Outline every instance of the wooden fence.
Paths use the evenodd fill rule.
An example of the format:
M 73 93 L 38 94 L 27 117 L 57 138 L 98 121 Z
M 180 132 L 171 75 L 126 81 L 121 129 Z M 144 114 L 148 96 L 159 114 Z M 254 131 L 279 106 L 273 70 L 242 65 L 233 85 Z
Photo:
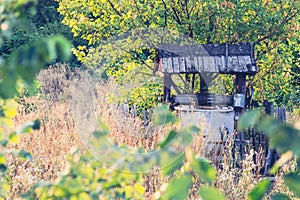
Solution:
M 260 172 L 261 173 L 267 175 L 269 170 L 274 163 L 279 159 L 279 156 L 274 149 L 269 149 L 269 143 L 267 135 L 252 128 L 238 133 L 234 139 L 234 145 L 238 152 L 236 160 L 238 162 L 245 159 L 246 154 L 249 154 L 249 150 L 252 149 L 254 150 L 253 160 L 255 164 L 258 164 L 263 167 Z M 140 117 L 142 120 L 142 125 L 147 127 L 152 120 L 153 120 L 152 116 L 153 112 L 151 109 L 147 109 L 143 108 L 141 111 L 141 114 L 138 115 L 137 107 L 135 106 L 130 107 L 128 104 L 119 104 L 118 107 L 124 115 L 134 117 L 132 118 Z M 274 108 L 274 105 L 271 103 L 267 103 L 264 105 L 266 113 L 277 118 L 282 122 L 286 122 L 286 108 Z M 227 141 L 221 141 L 223 144 Z M 233 155 L 236 155 L 236 152 L 233 152 Z M 223 139 L 222 134 L 220 133 Z

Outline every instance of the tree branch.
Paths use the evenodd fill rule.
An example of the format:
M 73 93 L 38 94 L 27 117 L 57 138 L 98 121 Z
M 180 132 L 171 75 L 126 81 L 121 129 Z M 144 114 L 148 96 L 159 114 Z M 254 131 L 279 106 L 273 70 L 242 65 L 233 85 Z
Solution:
M 116 9 L 114 5 L 111 1 L 112 0 L 107 0 L 114 11 L 121 17 L 122 17 L 122 14 Z
M 300 12 L 298 9 L 297 12 L 294 13 L 294 14 L 287 18 L 282 21 L 277 27 L 278 28 L 285 25 L 286 24 L 292 19 L 297 16 Z M 276 33 L 274 33 L 274 30 L 272 35 L 271 33 L 256 41 L 254 44 L 257 44 L 265 40 L 274 35 L 276 35 Z
M 165 22 L 165 27 L 167 27 L 167 10 L 168 12 L 167 6 L 164 0 L 162 0 L 162 2 L 164 5 L 165 10 L 164 13 L 164 17 L 165 19 L 164 18 Z
M 173 11 L 175 20 L 176 20 L 179 25 L 182 25 L 181 21 L 179 17 L 176 9 L 172 6 L 171 7 Z M 173 3 L 175 2 L 173 1 L 172 1 Z

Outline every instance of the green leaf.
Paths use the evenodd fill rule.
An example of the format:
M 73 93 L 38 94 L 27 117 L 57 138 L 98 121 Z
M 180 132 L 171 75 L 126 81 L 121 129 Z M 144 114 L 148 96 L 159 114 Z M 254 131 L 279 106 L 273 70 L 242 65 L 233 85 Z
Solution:
M 158 107 L 154 110 L 153 114 L 154 120 L 154 125 L 157 126 L 163 126 L 171 123 L 175 123 L 178 122 L 178 118 L 174 115 L 172 113 L 169 109 L 167 105 L 163 105 L 163 106 Z
M 298 173 L 292 172 L 294 173 L 290 173 L 284 176 L 284 181 L 286 185 L 293 193 L 299 197 L 300 197 L 300 175 Z
M 250 192 L 248 196 L 248 199 L 251 200 L 259 200 L 263 199 L 263 198 L 266 194 L 269 189 L 271 188 L 272 184 L 271 180 L 267 179 L 263 179 L 265 180 L 262 180 L 258 183 L 256 185 Z
M 202 200 L 226 200 L 225 194 L 224 196 L 220 191 L 219 191 L 213 187 L 209 186 L 204 186 L 199 189 L 199 196 L 200 196 Z
M 278 128 L 271 132 L 266 132 L 269 134 L 270 140 L 270 145 L 272 148 L 276 148 L 276 149 L 278 153 L 282 153 L 286 152 L 290 150 L 296 155 L 300 155 L 300 145 L 299 147 L 300 139 L 300 131 L 294 128 L 287 125 L 281 124 Z M 280 123 L 277 121 L 273 123 Z M 269 127 L 270 129 L 273 127 Z
M 192 131 L 194 133 L 200 133 L 200 128 L 198 126 L 192 125 L 189 127 L 190 131 Z
M 0 172 L 3 173 L 9 168 L 4 164 L 0 164 Z
M 178 133 L 177 132 L 172 130 L 173 131 L 170 131 L 166 138 L 160 143 L 159 144 L 160 148 L 164 148 L 165 147 L 172 142 L 172 141 Z
M 8 140 L 4 139 L 5 140 L 1 140 L 0 143 L 3 147 L 6 147 L 8 143 Z
M 201 158 L 195 158 L 191 164 L 193 170 L 198 173 L 200 177 L 204 182 L 209 183 L 210 183 L 216 179 L 217 175 L 217 173 L 215 169 L 210 163 L 207 159 L 203 158 L 199 157 Z
M 37 119 L 33 122 L 32 129 L 35 130 L 39 130 L 41 125 L 41 123 L 39 119 Z
M 238 127 L 241 130 L 248 128 L 251 126 L 256 125 L 259 120 L 261 116 L 261 111 L 257 110 L 252 110 L 254 111 L 250 111 L 243 114 L 239 120 Z
M 20 142 L 21 138 L 21 136 L 19 134 L 13 133 L 9 135 L 9 142 L 12 143 L 16 144 Z
M 172 174 L 175 170 L 179 169 L 183 164 L 185 159 L 185 155 L 183 154 L 179 156 L 178 159 L 177 159 L 170 164 L 162 168 L 162 173 L 164 176 Z
M 1 153 L 0 154 L 0 164 L 5 164 L 5 162 L 6 158 L 5 160 L 5 155 Z
M 166 196 L 169 198 L 167 199 L 178 200 L 182 200 L 186 199 L 187 196 L 190 188 L 192 184 L 192 178 L 191 174 L 187 173 L 185 173 L 185 174 L 176 179 L 172 179 L 170 184 L 168 186 L 166 192 Z
M 31 153 L 28 152 L 22 149 L 18 154 L 21 158 L 28 159 L 26 160 L 32 161 L 33 158 L 32 157 Z
M 133 188 L 136 194 L 137 193 L 141 195 L 143 195 L 145 192 L 145 187 L 138 182 L 136 182 L 133 187 Z
M 276 194 L 272 194 L 270 197 L 271 200 L 290 200 L 290 199 L 287 195 L 279 193 L 274 193 Z
M 11 75 L 5 74 L 5 75 L 2 80 L 0 84 L 0 97 L 4 99 L 8 99 L 14 97 L 15 94 L 17 94 L 16 84 L 17 80 L 17 78 L 14 73 L 8 73 Z

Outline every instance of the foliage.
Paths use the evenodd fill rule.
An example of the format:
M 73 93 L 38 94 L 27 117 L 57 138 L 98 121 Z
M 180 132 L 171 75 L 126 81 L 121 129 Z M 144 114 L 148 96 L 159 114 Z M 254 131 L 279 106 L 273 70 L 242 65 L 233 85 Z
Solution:
M 57 58 L 67 59 L 70 55 L 70 45 L 63 37 L 57 36 L 37 41 L 21 48 L 16 49 L 12 54 L 0 58 L 0 121 L 1 125 L 0 132 L 0 143 L 2 147 L 6 147 L 7 145 L 12 143 L 15 144 L 19 143 L 21 134 L 30 132 L 33 130 L 39 129 L 40 121 L 38 120 L 33 121 L 26 124 L 18 130 L 10 134 L 5 133 L 7 130 L 13 128 L 13 119 L 17 114 L 17 104 L 14 98 L 18 94 L 19 94 L 24 84 L 32 85 L 35 74 L 48 62 Z M 25 15 L 29 12 L 34 12 L 34 8 L 31 6 L 36 2 L 32 1 L 6 1 L 0 6 L 1 18 L 0 46 L 12 37 L 12 28 L 26 22 L 26 18 Z M 11 152 L 4 152 L 0 154 L 1 182 L 0 187 L 1 195 L 1 199 L 5 199 L 8 195 L 9 187 L 9 179 L 6 173 L 7 168 L 6 163 L 6 154 L 13 154 L 17 155 L 21 158 L 31 160 L 32 158 L 30 153 L 24 150 L 17 151 L 12 150 Z
M 57 0 L 59 4 L 58 10 L 64 17 L 62 22 L 70 27 L 74 35 L 89 41 L 87 46 L 79 46 L 74 51 L 79 60 L 89 67 L 97 67 L 115 72 L 110 74 L 118 79 L 124 78 L 131 83 L 134 79 L 134 84 L 148 83 L 148 77 L 152 74 L 154 51 L 159 43 L 179 43 L 184 42 L 195 43 L 230 43 L 251 42 L 255 44 L 255 50 L 260 70 L 258 74 L 253 80 L 249 80 L 249 84 L 254 86 L 257 93 L 256 98 L 266 100 L 273 101 L 278 105 L 285 105 L 292 107 L 299 104 L 298 98 L 299 94 L 299 79 L 297 71 L 299 67 L 299 42 L 299 6 L 295 0 L 279 1 L 209 1 L 205 0 L 177 1 L 164 0 L 160 1 L 144 0 L 137 0 L 133 1 L 127 0 L 118 1 L 112 0 L 78 2 L 65 0 Z M 136 73 L 142 73 L 146 76 L 135 77 Z M 190 38 L 187 42 L 186 37 Z
M 274 148 L 277 152 L 281 154 L 281 157 L 270 171 L 273 174 L 277 172 L 279 167 L 289 160 L 294 156 L 299 164 L 300 148 L 299 149 L 300 134 L 300 130 L 293 127 L 289 125 L 280 123 L 279 121 L 263 114 L 259 110 L 255 110 L 245 114 L 240 120 L 239 128 L 243 129 L 252 126 L 268 134 L 269 139 L 271 148 Z M 295 171 L 284 175 L 284 181 L 287 187 L 298 197 L 300 197 L 300 192 L 299 188 L 300 180 L 300 174 L 299 176 L 300 168 L 297 164 L 297 167 Z M 263 180 L 256 186 L 250 194 L 250 199 L 260 199 L 260 197 L 263 197 L 266 192 L 271 187 L 272 183 L 268 180 Z M 279 198 L 286 198 L 284 194 L 275 194 L 272 196 L 274 199 Z
M 50 37 L 56 35 L 62 35 L 76 45 L 82 45 L 86 43 L 78 38 L 73 39 L 71 32 L 67 26 L 61 24 L 61 17 L 56 10 L 57 6 L 58 6 L 56 2 L 51 0 L 35 0 L 33 1 L 28 1 L 23 8 L 14 8 L 17 12 L 21 12 L 22 16 L 27 19 L 17 20 L 11 20 L 10 25 L 7 30 L 9 33 L 9 37 L 5 37 L 5 40 L 2 40 L 2 44 L 0 48 L 0 53 L 4 59 L 6 58 L 22 47 L 27 46 L 27 44 L 32 43 L 39 40 L 43 40 L 43 38 Z M 76 60 L 72 59 L 72 64 L 76 64 Z M 51 62 L 55 62 L 57 60 L 51 60 Z
M 144 187 L 142 185 L 142 176 L 139 174 L 123 173 L 116 170 L 112 170 L 108 167 L 103 166 L 103 164 L 95 159 L 92 155 L 88 154 L 84 155 L 80 155 L 75 152 L 69 156 L 69 162 L 64 172 L 56 182 L 42 183 L 37 183 L 28 193 L 23 195 L 23 198 L 28 199 L 47 199 L 51 198 L 55 199 L 59 198 L 64 199 L 99 199 L 97 198 L 106 199 L 129 199 L 133 198 L 138 199 L 142 199 L 144 191 Z

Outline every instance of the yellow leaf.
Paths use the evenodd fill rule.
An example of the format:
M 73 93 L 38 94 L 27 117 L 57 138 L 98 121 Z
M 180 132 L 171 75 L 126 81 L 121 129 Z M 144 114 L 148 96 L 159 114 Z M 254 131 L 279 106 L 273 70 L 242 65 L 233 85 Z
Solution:
M 128 200 L 129 199 L 132 197 L 133 192 L 133 188 L 130 186 L 126 186 L 125 189 L 125 196 Z
M 138 192 L 138 193 L 143 195 L 145 191 L 145 187 L 139 183 L 137 183 L 139 182 L 135 183 L 133 187 L 134 189 L 134 191 Z
M 16 144 L 18 144 L 20 142 L 21 138 L 21 136 L 16 134 L 12 134 L 11 136 L 10 134 L 9 141 L 10 142 Z
M 18 112 L 17 111 L 17 102 L 16 102 L 13 100 L 8 100 L 10 101 L 6 101 L 4 108 L 3 106 L 4 111 L 4 115 L 7 117 L 12 118 L 16 116 Z
M 78 199 L 79 199 L 82 200 L 80 199 L 85 200 L 90 200 L 91 199 L 89 195 L 85 192 L 81 192 L 78 197 Z
M 5 158 L 3 154 L 0 154 L 0 164 L 4 164 L 5 162 Z

